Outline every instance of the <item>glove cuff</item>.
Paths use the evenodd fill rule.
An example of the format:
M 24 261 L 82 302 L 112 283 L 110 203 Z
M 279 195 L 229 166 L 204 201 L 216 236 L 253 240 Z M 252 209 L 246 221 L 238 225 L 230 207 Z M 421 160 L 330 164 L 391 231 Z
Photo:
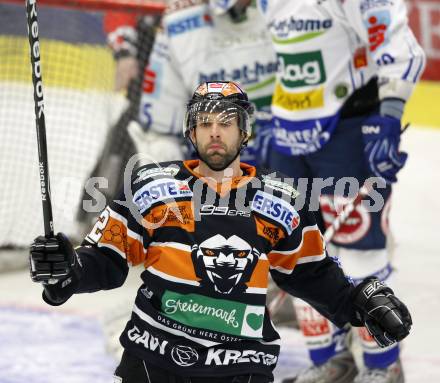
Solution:
M 382 100 L 380 106 L 380 115 L 382 116 L 386 116 L 395 118 L 399 120 L 400 121 L 402 117 L 405 105 L 405 103 L 403 100 L 395 98 L 389 98 Z
M 43 301 L 52 306 L 59 306 L 65 303 L 73 294 L 73 293 L 66 297 L 60 297 L 55 294 L 54 295 L 52 290 L 50 291 L 45 287 L 42 294 Z
M 64 303 L 75 293 L 79 286 L 80 274 L 79 270 L 74 270 L 71 276 L 52 285 L 50 284 L 43 284 L 44 288 L 42 296 L 44 301 L 49 304 L 53 306 L 58 306 Z
M 73 258 L 74 256 L 74 263 L 70 266 L 72 266 L 72 271 L 70 275 L 65 279 L 61 280 L 54 284 L 47 283 L 43 284 L 44 288 L 42 296 L 44 301 L 50 305 L 54 306 L 58 306 L 64 303 L 78 290 L 82 276 L 82 268 L 81 261 L 77 253 L 74 251 Z
M 404 100 L 408 100 L 413 90 L 415 84 L 411 81 L 407 81 L 396 78 L 390 78 L 380 77 L 378 80 L 378 87 L 379 99 L 382 100 L 389 98 L 392 98 Z

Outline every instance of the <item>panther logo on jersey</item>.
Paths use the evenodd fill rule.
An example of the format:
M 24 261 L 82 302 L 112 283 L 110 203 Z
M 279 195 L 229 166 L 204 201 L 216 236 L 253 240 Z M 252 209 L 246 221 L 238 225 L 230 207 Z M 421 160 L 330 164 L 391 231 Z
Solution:
M 244 292 L 247 288 L 246 282 L 248 282 L 257 263 L 260 255 L 257 249 L 253 248 L 245 241 L 236 235 L 226 238 L 219 234 L 217 234 L 198 245 L 194 245 L 192 251 L 192 258 L 197 277 L 201 279 L 201 285 L 212 288 L 216 292 L 227 294 L 234 292 Z

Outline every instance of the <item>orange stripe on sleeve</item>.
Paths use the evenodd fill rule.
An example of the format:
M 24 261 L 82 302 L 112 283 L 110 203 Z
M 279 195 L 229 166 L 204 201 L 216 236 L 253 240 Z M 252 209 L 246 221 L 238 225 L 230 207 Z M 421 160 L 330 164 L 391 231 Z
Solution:
M 314 230 L 303 231 L 301 244 L 294 250 L 290 252 L 288 251 L 273 251 L 268 254 L 269 261 L 272 268 L 281 268 L 289 272 L 292 272 L 300 258 L 305 260 L 308 257 L 315 257 L 324 254 L 324 243 L 321 234 L 318 229 L 312 229 Z

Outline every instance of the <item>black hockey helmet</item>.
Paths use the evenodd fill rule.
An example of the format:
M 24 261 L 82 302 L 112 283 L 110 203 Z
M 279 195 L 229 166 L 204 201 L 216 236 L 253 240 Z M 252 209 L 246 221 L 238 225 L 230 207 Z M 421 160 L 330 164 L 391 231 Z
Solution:
M 215 82 L 205 82 L 199 85 L 187 105 L 183 128 L 183 134 L 186 139 L 189 135 L 190 131 L 196 127 L 198 121 L 208 114 L 216 114 L 218 119 L 227 121 L 233 118 L 237 118 L 239 127 L 245 134 L 244 144 L 246 143 L 251 134 L 251 126 L 254 116 L 254 106 L 248 99 L 247 95 L 240 87 L 237 83 L 230 81 L 219 81 Z

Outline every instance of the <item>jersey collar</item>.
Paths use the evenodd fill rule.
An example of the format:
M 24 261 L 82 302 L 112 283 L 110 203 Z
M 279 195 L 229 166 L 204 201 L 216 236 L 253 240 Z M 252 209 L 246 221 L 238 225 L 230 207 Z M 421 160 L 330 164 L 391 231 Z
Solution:
M 239 188 L 247 184 L 252 178 L 256 177 L 256 169 L 255 167 L 245 163 L 240 163 L 240 168 L 243 172 L 243 175 L 238 177 L 233 177 L 229 182 L 218 183 L 213 180 L 209 178 L 206 178 L 199 173 L 193 170 L 199 165 L 199 159 L 183 161 L 185 167 L 192 175 L 206 183 L 208 186 L 221 196 L 223 196 L 230 192 L 230 190 Z

